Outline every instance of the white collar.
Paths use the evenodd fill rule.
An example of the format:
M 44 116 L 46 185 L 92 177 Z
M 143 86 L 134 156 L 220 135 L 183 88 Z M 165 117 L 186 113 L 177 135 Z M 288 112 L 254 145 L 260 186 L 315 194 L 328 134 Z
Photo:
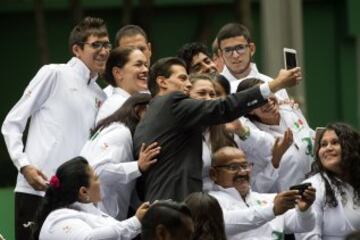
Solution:
M 226 65 L 225 65 L 221 74 L 222 75 L 230 82 L 240 80 L 233 75 L 227 67 Z M 253 77 L 257 77 L 259 74 L 259 72 L 255 63 L 251 63 L 250 66 L 251 70 L 249 74 L 245 77 L 240 79 L 243 79 Z
M 214 190 L 217 191 L 225 192 L 226 193 L 235 199 L 240 201 L 244 202 L 244 201 L 239 192 L 236 188 L 233 187 L 225 188 L 219 185 L 214 183 Z M 249 191 L 247 195 L 246 194 L 246 198 L 247 200 L 250 196 L 252 192 L 250 188 Z
M 107 215 L 97 208 L 94 204 L 95 203 L 87 203 L 75 202 L 69 206 L 69 208 L 83 212 L 84 212 L 96 215 L 103 216 L 107 216 Z
M 86 84 L 92 83 L 96 81 L 98 77 L 98 75 L 95 76 L 91 78 L 91 74 L 90 70 L 83 61 L 76 57 L 72 57 L 68 62 L 67 65 L 74 69 L 82 78 L 85 78 L 86 82 Z
M 125 98 L 129 98 L 131 96 L 128 92 L 123 89 L 119 87 L 114 87 L 113 90 L 113 94 L 117 94 L 120 95 Z

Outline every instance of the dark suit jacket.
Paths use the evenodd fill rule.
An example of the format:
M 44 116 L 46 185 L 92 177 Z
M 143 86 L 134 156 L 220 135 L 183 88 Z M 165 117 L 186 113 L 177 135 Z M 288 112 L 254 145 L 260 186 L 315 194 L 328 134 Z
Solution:
M 164 96 L 157 96 L 150 103 L 142 121 L 138 125 L 135 131 L 134 138 L 134 146 L 135 154 L 137 157 L 142 143 L 149 144 L 156 141 L 161 145 L 161 151 L 156 164 L 152 166 L 144 176 L 143 183 L 145 200 L 150 201 L 162 199 L 170 199 L 181 201 L 190 193 L 195 192 L 202 191 L 202 132 L 207 126 L 229 122 L 243 115 L 253 109 L 267 102 L 261 95 L 259 87 L 255 87 L 242 92 L 229 95 L 226 99 L 205 101 L 192 99 L 180 92 L 171 93 Z

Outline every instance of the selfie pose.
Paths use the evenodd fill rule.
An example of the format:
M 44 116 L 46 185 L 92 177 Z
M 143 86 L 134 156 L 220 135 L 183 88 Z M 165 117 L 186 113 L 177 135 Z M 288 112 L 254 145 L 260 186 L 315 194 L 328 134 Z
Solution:
M 298 234 L 297 239 L 341 240 L 350 233 L 356 230 L 360 230 L 360 137 L 359 133 L 346 124 L 340 123 L 334 123 L 327 126 L 325 130 L 321 133 L 317 142 L 315 161 L 312 166 L 311 177 L 304 181 L 311 183 L 317 189 L 316 198 L 313 207 L 317 215 L 315 228 L 310 232 L 306 234 Z

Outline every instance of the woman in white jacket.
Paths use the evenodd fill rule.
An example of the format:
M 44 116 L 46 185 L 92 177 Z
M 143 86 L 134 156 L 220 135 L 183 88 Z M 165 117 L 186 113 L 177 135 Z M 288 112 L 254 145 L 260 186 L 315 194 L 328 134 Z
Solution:
M 52 177 L 41 206 L 38 209 L 33 230 L 33 239 L 47 240 L 74 239 L 80 240 L 84 239 L 131 239 L 140 233 L 141 227 L 140 222 L 149 207 L 149 203 L 144 203 L 137 211 L 135 216 L 130 218 L 125 221 L 120 222 L 102 212 L 93 205 L 101 199 L 99 180 L 94 171 L 83 157 L 76 157 L 64 163 L 57 169 L 56 174 Z
M 300 109 L 294 104 L 279 101 L 275 95 L 268 98 L 268 103 L 251 111 L 249 114 L 245 115 L 256 127 L 274 139 L 283 135 L 287 132 L 291 131 L 293 136 L 293 141 L 291 145 L 286 151 L 282 157 L 277 173 L 277 180 L 273 182 L 273 186 L 268 185 L 260 192 L 279 192 L 287 190 L 293 185 L 298 184 L 304 180 L 306 174 L 310 171 L 313 160 L 313 141 L 315 133 L 309 126 Z M 254 78 L 249 78 L 239 83 L 237 90 L 239 92 L 257 85 L 263 83 L 262 80 Z
M 160 149 L 157 143 L 149 144 L 145 149 L 145 144 L 140 152 L 140 156 L 138 160 L 134 162 L 133 151 L 133 142 L 132 138 L 135 128 L 143 115 L 151 98 L 149 94 L 143 93 L 139 93 L 132 96 L 113 114 L 99 122 L 93 132 L 91 139 L 87 141 L 82 150 L 80 155 L 87 159 L 101 180 L 101 190 L 103 198 L 101 202 L 97 205 L 102 211 L 119 220 L 124 220 L 127 216 L 131 195 L 135 186 L 135 180 L 143 174 L 152 164 L 156 163 L 156 159 L 152 159 L 159 153 Z
M 312 166 L 311 177 L 303 182 L 310 182 L 317 189 L 316 194 L 316 199 L 313 205 L 313 209 L 315 210 L 317 215 L 315 228 L 309 233 L 297 235 L 297 239 L 342 240 L 349 234 L 356 230 L 360 231 L 360 134 L 349 126 L 342 123 L 334 123 L 328 125 L 320 135 L 316 142 L 316 148 L 315 161 Z

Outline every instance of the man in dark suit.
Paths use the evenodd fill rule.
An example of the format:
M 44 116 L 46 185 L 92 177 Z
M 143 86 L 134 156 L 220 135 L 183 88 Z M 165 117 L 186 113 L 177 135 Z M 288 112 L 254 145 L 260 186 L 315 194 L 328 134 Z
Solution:
M 181 59 L 172 57 L 159 59 L 150 69 L 148 80 L 149 90 L 154 98 L 150 103 L 142 121 L 138 125 L 134 135 L 134 149 L 137 156 L 142 143 L 158 142 L 161 147 L 161 152 L 157 159 L 157 163 L 144 175 L 143 187 L 145 200 L 150 201 L 162 199 L 170 199 L 181 201 L 189 194 L 193 192 L 202 191 L 202 181 L 201 177 L 202 167 L 202 131 L 208 126 L 232 121 L 259 106 L 266 103 L 266 99 L 270 96 L 271 92 L 275 92 L 281 88 L 295 85 L 301 78 L 301 73 L 299 68 L 291 70 L 281 70 L 277 78 L 271 82 L 253 88 L 243 92 L 230 95 L 224 99 L 210 101 L 196 100 L 188 97 L 188 93 L 191 87 L 185 64 Z

